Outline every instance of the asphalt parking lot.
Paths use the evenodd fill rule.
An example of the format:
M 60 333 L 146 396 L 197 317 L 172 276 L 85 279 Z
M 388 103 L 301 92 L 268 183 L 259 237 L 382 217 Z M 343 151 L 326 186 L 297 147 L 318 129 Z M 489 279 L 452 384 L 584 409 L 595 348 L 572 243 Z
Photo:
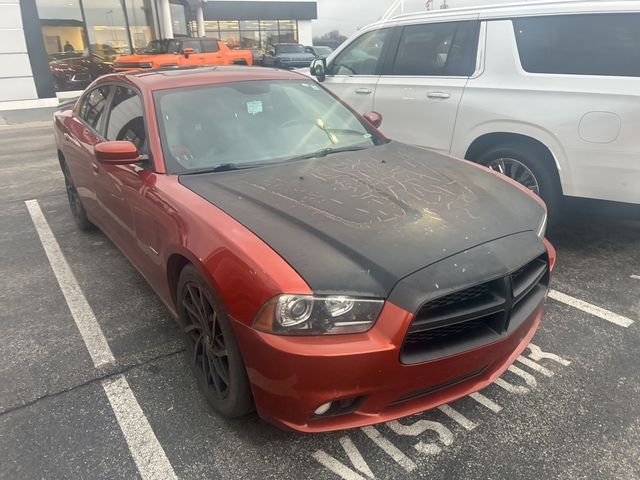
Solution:
M 206 404 L 185 361 L 181 337 L 168 312 L 134 268 L 100 232 L 78 233 L 69 212 L 50 127 L 39 123 L 28 126 L 0 126 L 0 250 L 3 274 L 0 280 L 0 477 L 10 479 L 35 478 L 134 478 L 143 476 L 171 478 L 322 479 L 483 478 L 487 479 L 596 478 L 634 479 L 640 476 L 640 214 L 637 209 L 620 209 L 587 202 L 575 202 L 564 224 L 549 234 L 560 255 L 543 323 L 530 348 L 500 380 L 473 397 L 466 397 L 442 408 L 378 426 L 329 434 L 307 435 L 281 431 L 254 416 L 234 421 L 221 420 Z M 65 262 L 80 288 L 72 302 L 86 300 L 115 360 L 96 367 L 74 320 L 68 300 L 69 285 L 61 284 L 34 223 L 33 208 L 38 205 Z M 151 428 L 132 436 L 125 412 L 138 412 L 136 419 Z M 132 396 L 113 395 L 114 382 L 128 382 Z

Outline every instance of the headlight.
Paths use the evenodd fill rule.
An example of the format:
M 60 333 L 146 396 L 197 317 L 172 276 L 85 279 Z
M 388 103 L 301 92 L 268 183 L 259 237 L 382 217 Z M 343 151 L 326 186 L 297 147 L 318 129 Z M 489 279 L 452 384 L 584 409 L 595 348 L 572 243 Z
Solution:
M 254 323 L 255 328 L 266 332 L 283 335 L 331 335 L 363 332 L 369 330 L 375 322 L 384 304 L 384 300 L 360 299 L 343 296 L 280 295 L 267 302 L 259 312 Z
M 543 239 L 545 237 L 547 226 L 547 219 L 548 215 L 546 210 L 538 228 L 537 234 L 539 238 Z

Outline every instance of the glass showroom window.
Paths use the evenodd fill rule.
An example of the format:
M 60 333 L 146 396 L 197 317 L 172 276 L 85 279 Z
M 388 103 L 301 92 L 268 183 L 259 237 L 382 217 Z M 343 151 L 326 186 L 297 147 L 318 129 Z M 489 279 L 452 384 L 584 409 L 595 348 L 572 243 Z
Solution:
M 87 26 L 87 32 L 93 52 L 112 62 L 117 56 L 131 53 L 125 13 L 120 0 L 83 0 L 83 4 Z
M 241 21 L 240 25 L 241 43 L 240 41 L 241 48 L 261 48 L 261 44 L 260 27 L 259 21 L 255 20 L 248 20 L 246 21 Z
M 170 2 L 169 6 L 170 14 L 172 21 L 173 33 L 175 37 L 180 37 L 189 36 L 190 32 L 189 31 L 190 29 L 188 25 L 188 16 L 185 4 L 180 3 L 176 3 Z
M 297 22 L 294 20 L 278 20 L 279 32 L 279 43 L 297 43 L 298 39 L 297 30 Z
M 255 48 L 267 50 L 277 43 L 296 43 L 298 38 L 296 20 L 245 20 L 241 21 L 231 20 L 220 20 L 218 21 L 205 21 L 205 30 L 206 36 L 223 40 L 232 48 L 238 47 L 243 48 Z
M 142 49 L 152 40 L 157 39 L 153 18 L 152 0 L 126 0 L 125 4 L 126 8 L 127 18 L 129 25 L 134 49 Z
M 219 20 L 219 26 L 220 32 L 219 39 L 223 41 L 231 48 L 236 48 L 240 46 L 240 38 L 239 21 L 229 20 Z
M 86 39 L 80 6 L 77 0 L 38 0 L 37 4 L 46 51 L 51 61 L 59 59 L 82 56 L 86 48 Z

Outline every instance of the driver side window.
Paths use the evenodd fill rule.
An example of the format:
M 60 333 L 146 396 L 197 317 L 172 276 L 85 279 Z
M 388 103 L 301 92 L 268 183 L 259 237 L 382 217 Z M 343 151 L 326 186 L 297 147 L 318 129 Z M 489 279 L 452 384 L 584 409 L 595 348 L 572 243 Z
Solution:
M 377 69 L 383 49 L 385 41 L 387 40 L 390 28 L 376 30 L 366 33 L 358 38 L 343 50 L 335 59 L 329 67 L 327 73 L 330 75 L 373 75 L 377 74 Z

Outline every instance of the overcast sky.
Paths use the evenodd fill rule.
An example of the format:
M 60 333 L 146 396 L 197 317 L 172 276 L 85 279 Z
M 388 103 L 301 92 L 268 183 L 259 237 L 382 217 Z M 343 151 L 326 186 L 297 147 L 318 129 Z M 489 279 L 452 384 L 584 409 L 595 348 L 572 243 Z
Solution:
M 357 28 L 365 26 L 379 19 L 394 0 L 317 0 L 318 10 L 318 19 L 313 24 L 314 35 L 318 36 L 332 30 L 338 29 L 343 34 L 348 36 L 355 32 Z M 451 7 L 500 3 L 502 0 L 446 0 L 447 4 Z M 405 11 L 408 12 L 425 10 L 425 0 L 405 0 Z M 433 0 L 433 8 L 440 8 L 445 0 Z M 399 8 L 395 13 L 400 13 Z

